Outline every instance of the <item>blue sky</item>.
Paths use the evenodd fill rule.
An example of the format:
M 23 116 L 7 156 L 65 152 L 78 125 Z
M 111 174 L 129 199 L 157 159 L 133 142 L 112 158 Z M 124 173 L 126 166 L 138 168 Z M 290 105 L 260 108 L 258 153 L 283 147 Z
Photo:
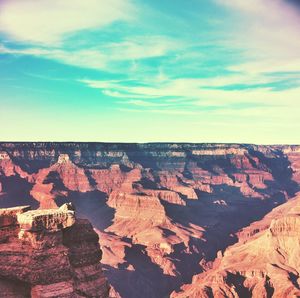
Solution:
M 145 0 L 141 1 L 127 0 L 63 0 L 0 0 L 0 112 L 0 140 L 39 141 L 71 141 L 148 142 L 159 141 L 172 142 L 233 142 L 269 144 L 276 143 L 287 143 L 300 144 L 300 10 L 296 1 L 286 0 Z

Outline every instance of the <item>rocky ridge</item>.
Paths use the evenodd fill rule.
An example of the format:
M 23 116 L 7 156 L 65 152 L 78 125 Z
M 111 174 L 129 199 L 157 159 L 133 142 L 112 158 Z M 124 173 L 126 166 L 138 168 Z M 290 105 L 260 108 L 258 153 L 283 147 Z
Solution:
M 23 206 L 11 208 L 0 209 L 0 283 L 1 297 L 66 297 L 95 297 L 104 298 L 108 297 L 109 286 L 104 276 L 99 262 L 101 258 L 101 252 L 98 242 L 98 236 L 91 225 L 87 220 L 77 219 L 72 204 L 64 204 L 58 209 L 30 210 L 30 206 Z
M 194 274 L 199 273 L 216 257 L 218 251 L 237 241 L 239 230 L 260 219 L 275 207 L 285 202 L 294 195 L 299 188 L 299 163 L 300 157 L 299 146 L 265 146 L 230 144 L 120 144 L 88 143 L 0 143 L 0 149 L 7 154 L 6 160 L 23 171 L 25 175 L 20 175 L 15 169 L 9 177 L 0 167 L 0 182 L 2 186 L 0 197 L 0 204 L 5 207 L 21 204 L 30 204 L 40 208 L 53 208 L 69 201 L 75 202 L 80 215 L 90 220 L 100 236 L 100 242 L 103 253 L 102 264 L 109 281 L 123 297 L 164 297 L 185 283 L 189 282 Z M 18 191 L 13 187 L 17 182 L 19 186 Z
M 171 298 L 188 297 L 194 298 L 225 297 L 250 297 L 254 298 L 267 297 L 281 298 L 290 297 L 300 297 L 300 194 L 286 203 L 276 208 L 260 221 L 254 223 L 239 233 L 239 242 L 236 244 L 226 249 L 224 255 L 220 253 L 209 269 L 203 273 L 193 277 L 192 284 L 183 286 L 180 292 L 171 294 Z

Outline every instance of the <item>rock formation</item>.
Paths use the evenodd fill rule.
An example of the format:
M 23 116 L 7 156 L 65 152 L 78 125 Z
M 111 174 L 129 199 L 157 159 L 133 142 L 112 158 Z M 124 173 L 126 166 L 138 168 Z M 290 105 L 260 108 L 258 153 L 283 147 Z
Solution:
M 153 297 L 165 297 L 181 286 L 191 281 L 192 276 L 208 269 L 212 261 L 223 251 L 238 240 L 243 241 L 268 227 L 270 223 L 258 221 L 275 207 L 286 202 L 299 190 L 300 176 L 300 146 L 263 146 L 239 144 L 172 144 L 164 143 L 142 144 L 68 143 L 0 143 L 0 207 L 7 207 L 30 204 L 40 209 L 56 208 L 69 201 L 75 204 L 79 215 L 89 219 L 100 236 L 100 242 L 103 252 L 102 262 L 104 271 L 113 287 L 115 292 L 126 298 Z
M 213 264 L 211 269 L 201 274 L 194 276 L 192 284 L 183 286 L 179 293 L 174 292 L 171 296 L 172 298 L 187 297 L 195 298 L 222 297 L 251 297 L 255 298 L 266 297 L 300 297 L 300 194 L 296 198 L 275 209 L 262 220 L 254 223 L 239 233 L 239 242 L 225 250 L 224 255 L 220 254 Z
M 0 209 L 0 283 L 1 297 L 78 297 L 108 297 L 109 288 L 100 266 L 101 252 L 98 242 L 98 237 L 88 220 L 76 219 L 72 205 L 66 204 L 57 209 L 31 210 L 29 206 Z

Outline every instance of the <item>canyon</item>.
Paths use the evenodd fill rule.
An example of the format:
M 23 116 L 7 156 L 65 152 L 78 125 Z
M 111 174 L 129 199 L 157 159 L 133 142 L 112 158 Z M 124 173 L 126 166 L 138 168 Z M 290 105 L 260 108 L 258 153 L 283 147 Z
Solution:
M 53 297 L 72 298 L 89 297 L 108 298 L 109 287 L 100 265 L 101 253 L 98 241 L 99 237 L 87 220 L 75 218 L 74 207 L 70 204 L 65 204 L 57 209 L 47 209 L 31 210 L 30 206 L 22 206 L 10 208 L 0 209 L 0 289 L 1 297 L 16 297 L 20 298 L 31 297 Z
M 36 246 L 43 245 L 31 235 L 30 224 L 28 231 L 26 213 L 60 209 L 70 202 L 75 206 L 77 215 L 90 221 L 79 220 L 72 224 L 72 229 L 78 229 L 78 235 L 94 238 L 81 252 L 86 250 L 86 257 L 93 255 L 89 246 L 99 242 L 103 257 L 98 256 L 81 271 L 97 277 L 90 291 L 100 288 L 106 296 L 110 284 L 112 297 L 203 297 L 285 297 L 286 293 L 299 294 L 299 260 L 296 256 L 299 251 L 299 222 L 298 215 L 300 175 L 300 146 L 287 146 L 283 145 L 265 146 L 245 144 L 200 144 L 178 143 L 123 144 L 113 143 L 4 143 L 0 144 L 0 208 L 9 208 L 28 205 L 37 211 L 26 211 L 19 216 L 16 224 L 25 232 L 7 241 L 17 247 L 20 240 L 27 242 L 26 257 L 28 263 Z M 71 234 L 63 242 L 51 238 L 62 249 L 70 249 L 76 240 Z M 32 290 L 31 281 L 17 277 L 21 287 Z M 63 278 L 61 282 L 69 282 L 76 292 L 76 282 Z M 4 240 L 0 244 L 4 248 L 9 246 Z M 73 269 L 72 263 L 62 275 Z M 60 233 L 64 233 L 65 228 L 60 227 Z M 266 248 L 262 253 L 258 247 Z
M 240 231 L 238 234 L 239 241 L 225 250 L 224 254 L 220 252 L 214 262 L 208 266 L 204 272 L 194 276 L 191 284 L 183 286 L 179 292 L 172 293 L 171 298 L 198 297 L 208 298 L 211 297 L 251 297 L 255 298 L 264 297 L 300 297 L 300 226 L 300 193 L 288 202 L 274 209 L 265 217 L 261 220 L 253 223 L 248 227 Z

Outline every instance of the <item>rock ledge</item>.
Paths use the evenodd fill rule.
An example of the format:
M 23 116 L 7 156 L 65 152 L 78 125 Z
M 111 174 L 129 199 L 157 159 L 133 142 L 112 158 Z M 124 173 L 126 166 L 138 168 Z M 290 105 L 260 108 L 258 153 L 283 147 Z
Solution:
M 30 206 L 23 206 L 11 208 L 0 209 L 0 292 L 6 297 L 54 297 L 70 298 L 91 297 L 107 298 L 109 289 L 106 279 L 103 274 L 101 266 L 99 262 L 102 255 L 99 245 L 99 238 L 88 220 L 76 219 L 74 209 L 71 204 L 65 204 L 60 209 L 30 210 Z

